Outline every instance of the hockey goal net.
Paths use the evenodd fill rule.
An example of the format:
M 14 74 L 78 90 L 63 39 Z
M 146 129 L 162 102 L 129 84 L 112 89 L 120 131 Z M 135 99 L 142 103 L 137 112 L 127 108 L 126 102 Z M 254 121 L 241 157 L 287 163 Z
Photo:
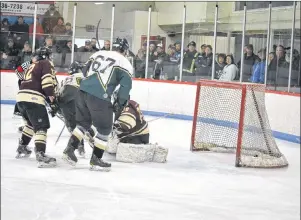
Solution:
M 278 148 L 273 136 L 265 106 L 265 86 L 261 84 L 225 82 L 217 81 L 201 80 L 197 85 L 196 99 L 191 140 L 191 151 L 209 151 L 231 153 L 236 153 L 235 167 L 257 167 L 268 168 L 289 166 L 285 157 Z

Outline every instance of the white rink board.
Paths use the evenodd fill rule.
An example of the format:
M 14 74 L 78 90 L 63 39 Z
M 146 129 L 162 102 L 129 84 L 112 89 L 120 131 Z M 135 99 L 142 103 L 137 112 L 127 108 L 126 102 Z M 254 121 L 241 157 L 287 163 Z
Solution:
M 131 92 L 131 98 L 137 101 L 141 105 L 141 109 L 150 115 L 163 115 L 167 113 L 172 113 L 171 118 L 186 119 L 191 119 L 193 115 L 196 91 L 196 86 L 194 85 L 165 82 L 134 80 L 133 84 L 133 88 Z M 300 97 L 270 93 L 266 93 L 266 106 L 272 130 L 277 133 L 275 137 L 298 143 L 300 143 Z M 1 103 L 5 103 L 9 100 L 13 101 L 18 90 L 17 79 L 16 75 L 11 72 L 1 72 Z M 58 75 L 58 80 L 60 81 L 66 76 Z M 285 136 L 284 139 L 280 137 Z

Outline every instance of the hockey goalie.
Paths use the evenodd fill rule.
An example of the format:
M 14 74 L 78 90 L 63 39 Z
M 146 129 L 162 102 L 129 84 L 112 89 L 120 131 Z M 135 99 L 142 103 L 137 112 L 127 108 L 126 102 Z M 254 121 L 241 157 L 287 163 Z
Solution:
M 168 149 L 158 146 L 158 144 L 153 144 L 149 143 L 149 137 L 150 137 L 148 124 L 145 120 L 142 112 L 141 112 L 139 104 L 133 100 L 129 99 L 126 105 L 120 113 L 115 116 L 116 119 L 114 124 L 113 129 L 108 142 L 107 152 L 111 154 L 116 154 L 116 159 L 117 161 L 133 163 L 150 162 L 155 162 L 162 163 L 166 162 L 166 160 L 168 153 Z M 113 96 L 114 99 L 114 93 Z

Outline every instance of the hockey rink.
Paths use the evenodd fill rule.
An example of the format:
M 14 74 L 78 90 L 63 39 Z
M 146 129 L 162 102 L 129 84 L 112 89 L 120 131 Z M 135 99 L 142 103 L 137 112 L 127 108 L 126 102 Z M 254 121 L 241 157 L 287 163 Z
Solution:
M 235 154 L 189 152 L 192 122 L 172 119 L 160 119 L 150 123 L 151 142 L 157 142 L 161 145 L 169 148 L 168 162 L 164 164 L 147 163 L 139 164 L 130 164 L 115 162 L 113 155 L 105 155 L 104 159 L 112 163 L 112 169 L 110 173 L 88 171 L 91 148 L 86 144 L 86 159 L 80 159 L 75 169 L 62 161 L 61 156 L 69 137 L 66 129 L 57 145 L 54 144 L 63 126 L 63 122 L 56 118 L 51 120 L 51 128 L 48 133 L 47 153 L 57 158 L 58 168 L 38 169 L 36 165 L 34 154 L 27 160 L 19 160 L 15 159 L 19 135 L 16 125 L 21 123 L 21 119 L 12 119 L 13 105 L 1 105 L 1 219 L 6 220 L 229 220 L 296 220 L 300 218 L 300 145 L 277 140 L 280 150 L 288 159 L 289 167 L 280 169 L 262 169 L 238 168 L 234 166 Z M 147 121 L 154 117 L 146 117 Z

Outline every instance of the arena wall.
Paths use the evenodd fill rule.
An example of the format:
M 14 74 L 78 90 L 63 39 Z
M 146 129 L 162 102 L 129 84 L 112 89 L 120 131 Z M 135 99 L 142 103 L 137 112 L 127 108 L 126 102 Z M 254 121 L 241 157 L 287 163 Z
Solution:
M 196 84 L 192 83 L 183 83 L 179 82 L 135 79 L 133 82 L 133 88 L 131 92 L 131 97 L 138 102 L 146 115 L 161 117 L 172 118 L 184 120 L 192 120 L 196 93 Z M 300 143 L 300 94 L 296 94 L 283 92 L 267 91 L 266 94 L 266 107 L 271 127 L 276 138 L 296 143 Z M 1 104 L 15 104 L 15 97 L 18 90 L 16 75 L 11 71 L 1 71 Z M 58 80 L 60 81 L 66 76 L 61 72 L 58 76 Z M 228 112 L 232 112 L 230 108 Z

